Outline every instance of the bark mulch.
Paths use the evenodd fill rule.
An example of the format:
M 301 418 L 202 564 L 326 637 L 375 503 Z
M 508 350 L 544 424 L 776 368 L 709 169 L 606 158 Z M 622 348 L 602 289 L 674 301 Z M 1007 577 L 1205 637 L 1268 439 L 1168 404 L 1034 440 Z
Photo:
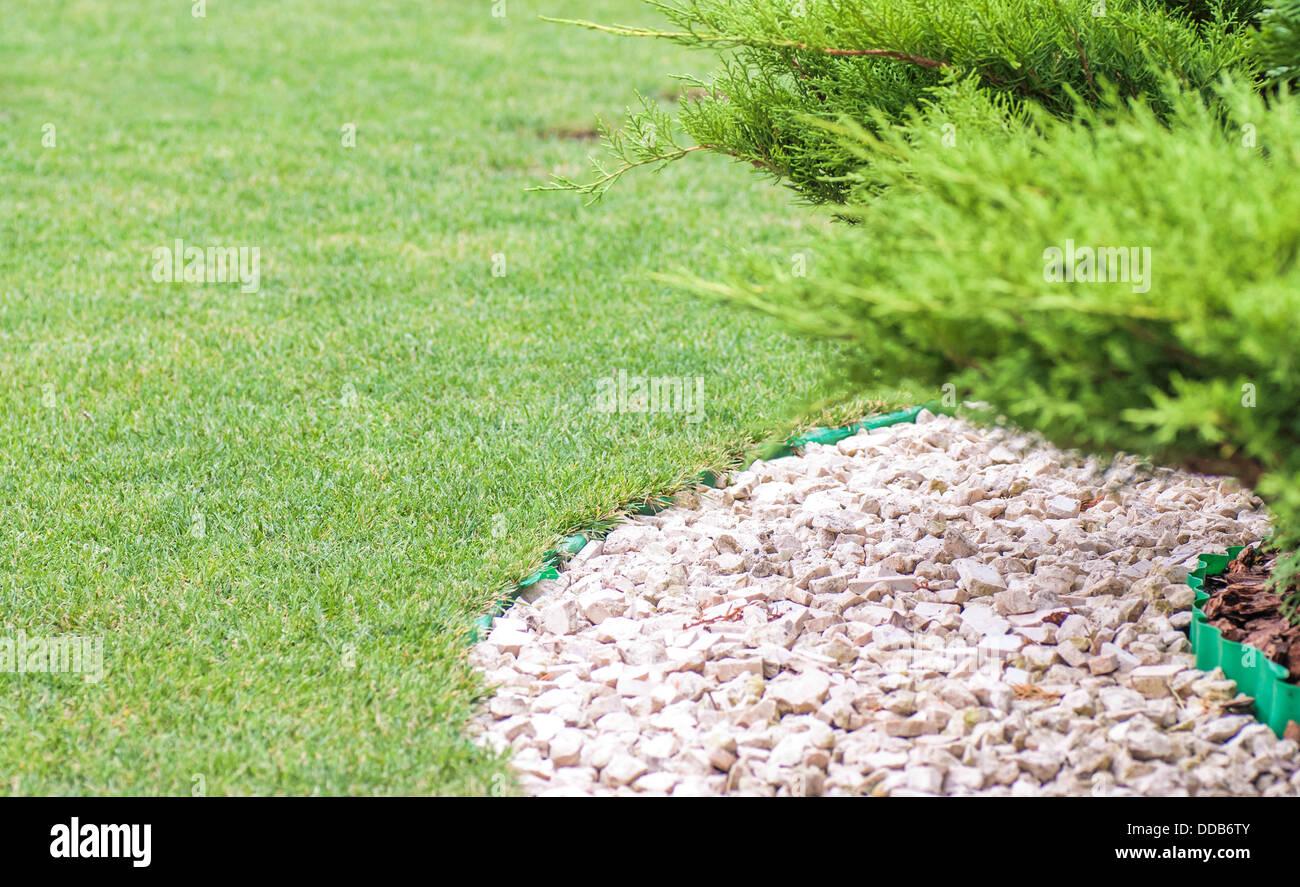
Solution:
M 1277 560 L 1276 553 L 1262 551 L 1258 545 L 1245 548 L 1228 566 L 1224 573 L 1207 578 L 1204 587 L 1210 598 L 1201 606 L 1209 624 L 1220 630 L 1224 638 L 1257 648 L 1272 661 L 1288 668 L 1290 683 L 1300 683 L 1300 626 L 1293 626 L 1281 612 L 1283 598 L 1270 588 L 1270 577 Z

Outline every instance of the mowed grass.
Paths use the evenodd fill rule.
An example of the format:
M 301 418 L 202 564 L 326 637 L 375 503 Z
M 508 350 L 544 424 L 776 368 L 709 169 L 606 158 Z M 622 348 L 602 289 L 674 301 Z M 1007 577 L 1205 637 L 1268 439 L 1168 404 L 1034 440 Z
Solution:
M 794 252 L 810 243 L 814 220 L 746 169 L 705 157 L 627 180 L 594 209 L 570 195 L 524 193 L 557 169 L 576 176 L 595 144 L 582 138 L 596 111 L 616 117 L 636 89 L 654 97 L 677 88 L 665 72 L 707 70 L 711 61 L 659 42 L 622 40 L 538 21 L 539 14 L 621 21 L 650 20 L 636 0 L 509 0 L 506 20 L 493 18 L 489 1 L 210 0 L 204 20 L 175 0 L 126 3 L 10 0 L 0 30 L 0 577 L 0 634 L 103 636 L 106 676 L 96 685 L 70 675 L 0 674 L 0 790 L 15 793 L 223 794 L 470 793 L 511 790 L 502 761 L 472 746 L 461 729 L 485 690 L 466 661 L 465 628 L 563 532 L 720 459 L 742 442 L 779 431 L 826 390 L 825 351 L 781 335 L 766 320 L 698 302 L 648 278 L 655 271 L 725 272 L 747 246 Z M 237 284 L 165 284 L 150 279 L 151 251 L 182 237 L 187 245 L 260 247 L 261 291 L 245 295 Z M 617 372 L 704 378 L 706 419 L 597 412 L 597 377 Z M 341 145 L 344 125 L 355 124 L 356 148 Z

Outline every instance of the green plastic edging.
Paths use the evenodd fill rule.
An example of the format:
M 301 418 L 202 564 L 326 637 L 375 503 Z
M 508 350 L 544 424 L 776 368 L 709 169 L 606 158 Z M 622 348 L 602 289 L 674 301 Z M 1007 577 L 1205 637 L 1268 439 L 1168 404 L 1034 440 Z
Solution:
M 776 455 L 770 455 L 765 458 L 772 459 L 793 455 L 798 448 L 813 443 L 828 445 L 837 443 L 863 431 L 886 427 L 897 424 L 913 422 L 923 409 L 929 409 L 933 412 L 940 412 L 938 404 L 930 403 L 875 417 L 868 418 L 852 424 L 835 428 L 813 429 L 788 441 L 778 450 Z
M 922 410 L 927 409 L 935 413 L 948 413 L 952 411 L 934 402 L 865 419 L 848 425 L 831 428 L 816 428 L 790 438 L 784 443 L 762 453 L 758 458 L 768 461 L 796 454 L 798 449 L 812 443 L 831 445 L 863 431 L 915 421 Z M 469 637 L 470 645 L 487 636 L 495 619 L 506 612 L 527 588 L 542 580 L 558 578 L 558 567 L 564 560 L 580 551 L 594 536 L 589 533 L 577 533 L 564 538 L 553 548 L 544 553 L 541 566 L 511 589 L 489 612 L 475 619 Z M 662 496 L 647 501 L 625 505 L 623 510 L 639 515 L 651 515 L 670 507 L 676 500 L 671 496 Z M 695 484 L 716 488 L 721 478 L 714 472 L 706 470 L 699 473 L 694 480 Z
M 1254 713 L 1258 720 L 1268 725 L 1278 736 L 1282 735 L 1289 721 L 1300 721 L 1300 686 L 1289 683 L 1287 669 L 1269 660 L 1262 651 L 1244 644 L 1224 639 L 1220 630 L 1209 624 L 1201 608 L 1210 595 L 1204 589 L 1205 578 L 1224 573 L 1229 562 L 1243 550 L 1244 546 L 1229 547 L 1226 554 L 1202 554 L 1198 556 L 1199 566 L 1187 577 L 1187 583 L 1196 593 L 1189 633 L 1198 668 L 1205 672 L 1219 666 L 1228 678 L 1236 681 L 1239 691 L 1255 698 Z

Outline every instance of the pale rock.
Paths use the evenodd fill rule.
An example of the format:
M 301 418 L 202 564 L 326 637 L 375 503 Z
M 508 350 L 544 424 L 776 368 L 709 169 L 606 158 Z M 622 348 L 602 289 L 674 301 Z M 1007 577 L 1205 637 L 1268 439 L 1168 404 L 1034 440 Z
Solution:
M 577 598 L 576 603 L 585 619 L 598 626 L 607 619 L 620 615 L 626 611 L 626 602 L 623 595 L 616 590 L 597 587 L 582 594 Z
M 1031 600 L 1028 592 L 1021 587 L 995 593 L 994 598 L 994 609 L 1001 615 L 1026 614 L 1034 611 L 1036 607 Z
M 1195 735 L 1199 738 L 1208 742 L 1217 743 L 1223 743 L 1234 737 L 1248 724 L 1254 721 L 1252 717 L 1245 715 L 1219 717 L 1196 728 Z
M 1080 504 L 1077 499 L 1066 496 L 1052 496 L 1045 502 L 1045 509 L 1047 517 L 1053 519 L 1067 519 L 1077 517 L 1080 511 Z
M 988 453 L 988 457 L 993 464 L 1012 464 L 1020 461 L 1016 454 L 1006 447 L 999 445 L 992 448 Z
M 605 537 L 602 554 L 609 555 L 624 554 L 644 545 L 654 534 L 649 528 L 635 524 L 623 524 L 613 530 Z
M 781 707 L 796 713 L 805 713 L 814 711 L 826 698 L 830 688 L 830 679 L 820 670 L 808 670 L 796 676 L 782 676 L 768 683 L 766 695 Z
M 542 622 L 545 628 L 549 633 L 557 635 L 568 635 L 572 634 L 581 628 L 583 621 L 577 602 L 571 599 L 555 600 L 542 610 Z
M 675 787 L 682 781 L 682 776 L 670 772 L 661 771 L 643 774 L 632 783 L 632 787 L 638 791 L 653 794 L 666 794 L 674 792 Z
M 1006 589 L 1006 584 L 1003 578 L 995 569 L 976 560 L 968 558 L 953 560 L 953 565 L 958 571 L 959 581 L 971 595 L 976 597 L 995 594 Z
M 503 652 L 518 656 L 523 647 L 532 640 L 532 634 L 523 623 L 498 619 L 487 638 L 487 642 Z
M 935 768 L 927 766 L 911 767 L 906 771 L 908 787 L 915 791 L 923 792 L 927 794 L 939 794 L 942 790 L 944 778 L 944 774 Z
M 579 765 L 581 761 L 581 753 L 585 738 L 580 730 L 572 729 L 565 729 L 556 733 L 549 742 L 549 758 L 556 767 L 574 767 Z
M 1088 646 L 1083 639 L 1074 638 L 1063 642 L 1058 642 L 1057 653 L 1067 665 L 1078 668 L 1086 664 L 1089 659 Z
M 1171 682 L 1180 672 L 1184 670 L 1182 664 L 1170 664 L 1168 665 L 1152 665 L 1136 667 L 1129 675 L 1129 682 L 1132 687 L 1147 698 L 1155 698 L 1171 695 Z
M 1018 764 L 1022 770 L 1031 774 L 1040 782 L 1047 782 L 1055 778 L 1062 766 L 1063 762 L 1061 758 L 1055 755 L 1044 752 L 1034 751 L 1021 752 L 1017 757 Z
M 1112 731 L 1112 738 L 1122 742 L 1135 759 L 1142 761 L 1171 759 L 1174 752 L 1174 746 L 1168 736 L 1161 732 L 1145 718 L 1141 716 L 1135 716 Z
M 717 572 L 722 575 L 736 574 L 744 571 L 746 567 L 746 562 L 744 556 L 739 554 L 721 554 L 716 558 L 715 563 Z
M 968 558 L 978 553 L 978 547 L 959 531 L 952 528 L 947 528 L 943 535 L 942 551 L 948 556 L 950 560 Z
M 986 776 L 978 767 L 959 766 L 949 768 L 946 775 L 953 788 L 974 792 L 981 790 L 984 786 Z
M 497 724 L 495 728 L 506 740 L 512 742 L 521 737 L 531 737 L 535 735 L 535 729 L 529 719 L 524 716 L 515 716 L 506 719 Z
M 529 709 L 527 700 L 521 696 L 513 695 L 496 695 L 489 701 L 488 708 L 493 717 L 500 719 L 526 714 Z
M 1123 595 L 1127 590 L 1129 585 L 1116 575 L 1110 575 L 1098 579 L 1086 585 L 1082 593 L 1085 597 L 1091 597 L 1105 595 Z
M 1006 658 L 1018 652 L 1025 645 L 1025 639 L 1018 635 L 988 635 L 981 639 L 977 645 L 977 651 L 981 656 L 997 658 Z
M 624 753 L 615 753 L 601 770 L 600 779 L 602 784 L 615 787 L 628 785 L 647 773 L 648 769 L 647 765 L 639 759 Z
M 602 620 L 596 625 L 593 635 L 597 641 L 604 643 L 616 643 L 622 641 L 626 641 L 639 635 L 641 630 L 641 624 L 636 620 L 628 618 L 611 616 Z
M 1196 595 L 1195 590 L 1186 585 L 1168 585 L 1164 594 L 1165 599 L 1176 611 L 1189 610 L 1194 604 Z

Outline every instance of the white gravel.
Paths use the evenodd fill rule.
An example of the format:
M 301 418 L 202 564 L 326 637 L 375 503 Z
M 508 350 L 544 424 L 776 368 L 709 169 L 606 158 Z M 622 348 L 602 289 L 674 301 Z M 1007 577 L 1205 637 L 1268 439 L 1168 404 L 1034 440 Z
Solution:
M 1184 633 L 1194 595 L 1183 582 L 1197 555 L 1266 536 L 1268 523 L 1256 499 L 1223 479 L 1163 471 L 1147 476 L 1126 460 L 1108 470 L 1025 438 L 923 413 L 917 422 L 853 436 L 836 446 L 810 445 L 802 456 L 754 464 L 723 489 L 690 494 L 668 512 L 635 519 L 582 550 L 562 574 L 513 607 L 472 654 L 498 692 L 472 727 L 479 741 L 510 749 L 523 788 L 533 794 L 1294 795 L 1300 792 L 1298 748 L 1249 716 L 1233 681 L 1197 670 Z

